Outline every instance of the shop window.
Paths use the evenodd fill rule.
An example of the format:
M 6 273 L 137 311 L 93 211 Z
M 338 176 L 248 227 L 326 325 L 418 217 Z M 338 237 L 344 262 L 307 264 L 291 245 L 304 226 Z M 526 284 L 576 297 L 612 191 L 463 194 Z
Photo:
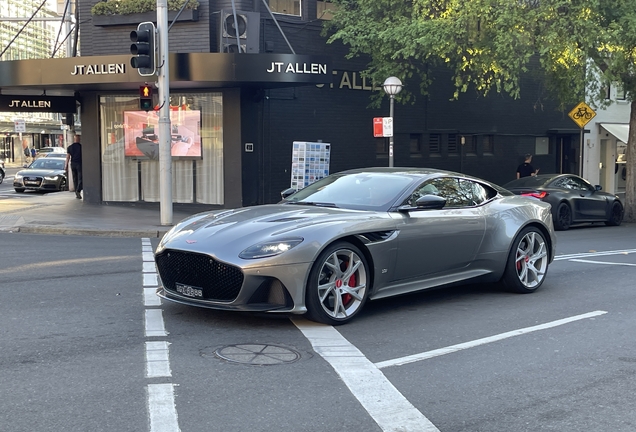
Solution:
M 409 148 L 411 157 L 412 156 L 421 156 L 421 138 L 420 140 L 421 135 L 419 134 L 410 134 Z
M 477 154 L 477 144 L 478 136 L 474 136 L 470 137 L 466 137 L 466 138 L 464 146 L 464 154 L 471 156 L 476 156 Z
M 301 0 L 269 0 L 269 6 L 272 12 L 277 13 L 284 14 L 288 15 L 301 16 Z
M 317 0 L 317 18 L 324 20 L 331 20 L 333 17 L 333 11 L 336 7 L 331 0 L 323 0 L 325 1 Z
M 448 137 L 448 154 L 451 156 L 455 156 L 459 153 L 458 140 L 458 135 L 456 134 L 449 134 Z
M 102 165 L 102 200 L 116 202 L 159 202 L 159 169 L 157 136 L 158 112 L 139 111 L 138 95 L 123 95 L 101 96 L 100 101 L 100 138 Z M 223 205 L 223 146 L 222 95 L 218 93 L 174 94 L 170 96 L 172 135 L 172 174 L 173 202 Z
M 626 92 L 623 85 L 621 84 L 616 86 L 616 100 L 623 101 L 626 99 Z
M 433 133 L 435 134 L 429 134 L 428 146 L 430 155 L 440 155 L 441 153 L 441 134 L 437 134 Z
M 491 135 L 485 135 L 484 137 L 483 135 L 482 146 L 482 150 L 484 155 L 493 155 L 494 153 L 494 137 Z

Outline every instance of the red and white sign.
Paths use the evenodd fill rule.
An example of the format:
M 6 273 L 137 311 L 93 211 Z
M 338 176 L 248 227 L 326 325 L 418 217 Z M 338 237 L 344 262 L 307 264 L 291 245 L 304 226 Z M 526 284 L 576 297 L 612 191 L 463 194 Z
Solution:
M 381 117 L 377 117 L 373 119 L 373 129 L 374 137 L 383 137 L 383 118 Z
M 393 137 L 393 117 L 377 117 L 373 119 L 373 125 L 374 137 Z

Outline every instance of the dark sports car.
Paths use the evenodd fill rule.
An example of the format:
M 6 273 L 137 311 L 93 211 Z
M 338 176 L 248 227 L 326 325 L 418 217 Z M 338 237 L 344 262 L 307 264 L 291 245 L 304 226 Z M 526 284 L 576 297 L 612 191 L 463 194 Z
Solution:
M 513 292 L 532 293 L 542 285 L 555 251 L 555 238 L 549 205 L 540 201 L 517 196 L 491 183 L 461 174 L 437 170 L 406 168 L 368 168 L 332 174 L 299 191 L 287 190 L 281 203 L 197 214 L 180 222 L 164 236 L 155 252 L 155 260 L 162 284 L 156 293 L 164 299 L 191 305 L 218 309 L 278 312 L 306 314 L 309 319 L 333 325 L 345 323 L 359 313 L 367 299 L 375 299 L 464 282 L 500 282 Z
M 601 191 L 601 186 L 593 186 L 586 180 L 576 175 L 570 174 L 545 174 L 521 178 L 508 183 L 504 187 L 515 194 L 532 197 L 551 204 L 554 225 L 556 230 L 567 230 L 571 225 L 583 223 L 602 222 L 610 226 L 619 226 L 623 219 L 624 208 L 620 200 L 616 195 Z
M 26 168 L 17 172 L 14 178 L 13 186 L 16 192 L 21 193 L 26 190 L 51 191 L 61 191 L 67 189 L 67 177 L 64 169 L 65 163 L 65 159 L 62 154 L 62 157 L 49 157 L 36 159 Z

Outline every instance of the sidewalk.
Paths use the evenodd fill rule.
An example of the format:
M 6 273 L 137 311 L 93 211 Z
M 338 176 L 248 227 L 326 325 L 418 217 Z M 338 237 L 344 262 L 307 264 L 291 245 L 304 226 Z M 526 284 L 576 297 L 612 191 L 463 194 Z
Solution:
M 0 199 L 0 232 L 13 232 L 64 235 L 79 235 L 125 237 L 145 237 L 160 238 L 173 226 L 162 226 L 159 206 L 151 208 L 147 206 L 92 204 L 76 199 L 74 193 L 61 192 L 11 199 Z M 173 209 L 173 224 L 197 212 L 177 211 Z

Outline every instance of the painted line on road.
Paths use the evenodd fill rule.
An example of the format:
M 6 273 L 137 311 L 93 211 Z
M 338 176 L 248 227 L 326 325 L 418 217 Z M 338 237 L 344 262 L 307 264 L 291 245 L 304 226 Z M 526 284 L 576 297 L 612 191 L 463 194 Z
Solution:
M 170 383 L 152 384 L 147 385 L 148 398 L 147 402 L 149 417 L 149 432 L 180 432 L 178 420 L 174 392 L 174 385 Z M 172 377 L 169 359 L 169 341 L 145 341 L 146 373 L 147 379 L 160 378 L 168 378 Z M 143 280 L 144 305 L 147 307 L 152 306 L 161 306 L 160 298 L 156 294 L 156 287 L 148 288 L 144 286 L 153 281 L 157 284 L 156 268 L 149 238 L 142 238 Z M 161 308 L 146 308 L 144 323 L 146 337 L 167 336 Z
M 178 423 L 177 414 L 174 398 L 174 385 L 169 384 L 149 384 L 147 388 L 148 392 L 150 427 L 150 432 L 175 432 L 180 431 Z
M 144 273 L 143 276 L 143 286 L 145 287 L 150 286 L 154 286 L 154 287 L 158 286 L 158 282 L 157 275 L 156 273 Z
M 353 345 L 347 340 L 333 327 L 314 323 L 301 318 L 293 317 L 292 321 L 310 342 L 316 352 L 330 364 L 342 380 L 383 431 L 398 432 L 439 432 L 439 430 L 397 390 L 377 367 L 371 362 Z
M 626 263 L 608 262 L 598 261 L 579 259 L 572 259 L 568 261 L 586 263 L 598 264 L 609 265 L 628 266 L 632 266 L 636 267 L 636 264 L 630 263 Z
M 573 322 L 606 314 L 608 311 L 595 311 L 546 323 L 535 326 L 524 328 L 468 342 L 458 344 L 443 348 L 390 360 L 375 363 L 375 366 L 380 369 L 393 366 L 399 366 L 448 354 L 513 337 L 522 335 L 559 326 Z
M 636 249 L 628 249 L 626 250 L 618 250 L 610 251 L 592 252 L 582 253 L 563 255 L 557 256 L 553 259 L 556 261 L 563 260 L 570 260 L 576 258 L 582 258 L 599 256 L 618 255 L 627 255 L 632 253 L 636 253 Z
M 169 361 L 169 343 L 166 341 L 148 341 L 145 343 L 146 349 L 146 377 L 150 378 L 161 377 L 171 377 L 171 371 Z

